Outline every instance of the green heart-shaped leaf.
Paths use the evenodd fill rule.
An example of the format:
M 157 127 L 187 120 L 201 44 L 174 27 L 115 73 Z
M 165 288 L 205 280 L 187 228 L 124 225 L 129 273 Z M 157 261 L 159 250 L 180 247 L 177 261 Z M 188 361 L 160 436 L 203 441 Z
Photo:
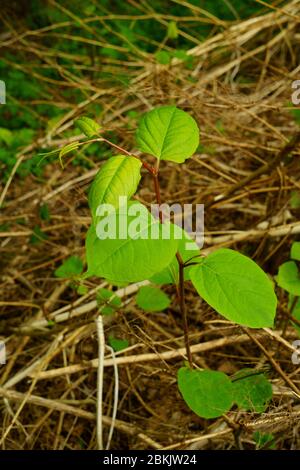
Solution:
M 167 223 L 163 225 L 151 215 L 143 205 L 137 202 L 129 202 L 127 211 L 122 207 L 116 212 L 109 213 L 107 217 L 100 220 L 97 225 L 97 232 L 103 239 L 98 238 L 95 227 L 91 226 L 88 232 L 86 242 L 86 249 L 88 268 L 88 275 L 95 275 L 116 282 L 135 282 L 147 279 L 160 271 L 171 262 L 178 248 L 178 239 L 173 238 L 177 227 L 170 224 L 170 234 L 169 238 L 164 238 L 164 229 L 168 229 Z M 110 232 L 110 236 L 105 239 L 104 227 Z M 152 231 L 156 233 L 157 238 L 153 238 Z M 135 210 L 139 215 L 132 215 Z
M 219 313 L 229 320 L 238 324 L 255 328 L 269 327 L 273 326 L 276 310 L 277 300 L 272 283 L 268 277 L 260 267 L 253 261 L 249 258 L 235 251 L 228 249 L 221 249 L 209 255 L 200 265 L 191 269 L 191 279 L 197 291 L 201 297 Z
M 219 371 L 203 370 L 192 370 L 186 367 L 178 369 L 178 386 L 185 402 L 196 414 L 204 418 L 215 418 L 220 416 L 227 412 L 231 408 L 233 401 L 233 387 L 231 382 L 227 375 Z
M 259 373 L 252 369 L 246 368 L 237 372 L 232 379 L 234 394 L 234 400 L 241 409 L 254 412 L 261 413 L 266 409 L 267 403 L 272 399 L 272 386 L 263 373 Z
M 291 294 L 298 296 L 300 296 L 300 277 L 298 267 L 294 261 L 289 261 L 282 264 L 279 268 L 278 274 L 276 278 L 278 285 L 284 289 Z
M 190 115 L 174 106 L 165 106 L 154 109 L 145 114 L 140 122 L 136 136 L 139 148 L 143 152 L 148 153 L 161 160 L 167 160 L 180 163 L 184 162 L 188 158 L 195 152 L 199 144 L 199 130 L 196 121 Z

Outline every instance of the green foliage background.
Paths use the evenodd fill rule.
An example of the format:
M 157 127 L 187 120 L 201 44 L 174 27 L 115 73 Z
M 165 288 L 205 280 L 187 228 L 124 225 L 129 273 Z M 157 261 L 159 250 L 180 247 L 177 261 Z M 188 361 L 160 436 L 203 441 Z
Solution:
M 191 66 L 192 57 L 187 56 L 186 51 L 211 35 L 223 30 L 231 22 L 262 13 L 266 8 L 254 0 L 193 0 L 182 2 L 177 0 L 142 2 L 115 0 L 90 0 L 83 3 L 78 0 L 49 1 L 33 0 L 29 2 L 3 2 L 1 9 L 7 31 L 13 33 L 11 24 L 19 25 L 24 32 L 22 40 L 23 47 L 5 47 L 2 43 L 0 63 L 0 79 L 5 81 L 7 89 L 7 104 L 0 107 L 0 172 L 2 181 L 7 179 L 21 150 L 40 136 L 50 131 L 69 110 L 69 103 L 78 104 L 85 99 L 90 91 L 82 84 L 82 80 L 88 78 L 91 82 L 101 80 L 102 86 L 119 85 L 127 89 L 130 78 L 118 64 L 136 60 L 136 67 L 149 56 L 161 63 L 167 63 L 173 56 L 185 60 L 187 67 Z M 18 170 L 20 176 L 31 174 L 41 178 L 43 167 L 49 159 L 41 163 L 37 148 L 33 155 L 25 159 Z M 78 87 L 68 87 L 62 74 L 62 70 L 78 82 Z M 90 104 L 89 111 L 92 116 L 101 116 L 102 110 L 100 104 Z M 71 163 L 89 167 L 90 163 L 78 154 Z M 91 145 L 86 153 L 100 156 L 99 147 Z M 212 14 L 219 19 L 219 25 L 209 23 Z M 46 29 L 36 37 L 29 31 Z M 3 128 L 12 132 L 9 143 Z M 76 134 L 74 129 L 65 133 L 66 137 Z M 39 46 L 34 50 L 34 42 L 39 41 Z M 28 54 L 28 46 L 32 46 L 32 53 Z M 209 22 L 199 21 L 200 16 Z M 182 22 L 187 16 L 190 20 Z

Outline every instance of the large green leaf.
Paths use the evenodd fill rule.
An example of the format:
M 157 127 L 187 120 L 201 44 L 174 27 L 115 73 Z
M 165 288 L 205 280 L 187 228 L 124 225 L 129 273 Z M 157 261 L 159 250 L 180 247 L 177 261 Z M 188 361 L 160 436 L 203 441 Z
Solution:
M 199 130 L 196 122 L 190 115 L 174 106 L 163 106 L 152 110 L 144 115 L 139 125 L 136 136 L 139 147 L 142 152 L 148 153 L 156 157 L 161 160 L 169 160 L 175 162 L 182 163 L 195 152 L 199 144 Z
M 259 373 L 252 369 L 246 368 L 237 372 L 232 379 L 234 395 L 234 400 L 241 409 L 254 412 L 261 413 L 266 409 L 267 404 L 272 397 L 272 387 L 270 383 L 266 378 L 263 373 Z
M 196 414 L 204 418 L 214 418 L 220 416 L 225 413 L 231 408 L 233 401 L 233 387 L 231 382 L 227 375 L 219 371 L 203 370 L 192 370 L 186 367 L 178 369 L 178 386 L 185 402 Z
M 209 255 L 199 266 L 192 268 L 191 273 L 191 279 L 200 296 L 219 313 L 229 320 L 236 323 L 254 328 L 268 327 L 273 326 L 277 302 L 272 283 L 267 276 L 256 263 L 249 258 L 235 251 L 228 249 L 221 249 Z
M 278 274 L 276 278 L 278 285 L 284 289 L 288 292 L 294 295 L 300 296 L 300 280 L 299 271 L 295 262 L 293 261 L 289 261 L 282 264 L 279 268 Z
M 116 208 L 119 206 L 119 197 L 124 196 L 129 199 L 136 191 L 141 177 L 140 170 L 142 165 L 141 161 L 134 157 L 121 155 L 117 155 L 109 159 L 98 172 L 91 186 L 89 193 L 89 204 L 93 217 L 95 217 L 97 209 L 100 204 L 110 204 Z
M 184 230 L 179 229 L 177 230 L 181 230 L 182 236 L 180 240 L 179 239 L 178 250 L 184 263 L 192 258 L 194 259 L 190 260 L 194 263 L 199 263 L 201 260 L 200 255 L 200 251 L 197 245 Z M 171 263 L 159 273 L 155 274 L 150 280 L 156 284 L 178 284 L 179 280 L 179 267 L 178 262 L 176 256 L 175 256 Z M 185 281 L 190 280 L 190 273 L 191 267 L 186 267 L 184 270 L 184 277 Z M 187 245 L 189 245 L 189 249 L 187 249 Z
M 170 304 L 170 298 L 162 291 L 158 288 L 153 286 L 142 286 L 139 290 L 136 299 L 137 305 L 141 308 L 146 311 L 151 312 L 161 311 L 167 308 Z
M 112 212 L 106 218 L 101 220 L 102 227 L 100 231 L 100 223 L 97 224 L 97 234 L 104 238 L 104 232 L 100 233 L 106 223 L 107 231 L 115 225 L 115 233 L 112 238 L 100 239 L 97 235 L 95 227 L 92 225 L 88 232 L 86 242 L 86 250 L 88 267 L 88 271 L 87 275 L 95 275 L 116 282 L 135 282 L 147 279 L 160 271 L 171 262 L 178 248 L 178 239 L 174 239 L 174 233 L 176 226 L 170 224 L 170 238 L 163 239 L 163 227 L 161 223 L 151 215 L 143 205 L 137 202 L 130 202 L 128 205 L 128 212 L 132 209 L 141 212 L 138 218 L 130 213 L 129 216 L 122 206 L 116 214 Z M 158 238 L 154 239 L 151 235 L 152 230 L 157 232 Z M 132 233 L 128 234 L 128 228 Z M 122 231 L 122 237 L 120 237 L 120 231 Z M 168 226 L 164 224 L 165 229 Z

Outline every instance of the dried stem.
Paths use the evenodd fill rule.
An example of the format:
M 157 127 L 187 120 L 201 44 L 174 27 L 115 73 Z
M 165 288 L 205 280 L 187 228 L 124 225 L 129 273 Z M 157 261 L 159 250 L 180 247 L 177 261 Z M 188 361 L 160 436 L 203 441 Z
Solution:
M 99 315 L 96 320 L 97 331 L 98 341 L 98 366 L 97 389 L 97 420 L 96 418 L 97 426 L 97 440 L 98 450 L 103 450 L 103 425 L 102 421 L 103 413 L 103 385 L 104 365 L 105 343 L 104 331 L 103 326 L 103 320 L 101 315 Z

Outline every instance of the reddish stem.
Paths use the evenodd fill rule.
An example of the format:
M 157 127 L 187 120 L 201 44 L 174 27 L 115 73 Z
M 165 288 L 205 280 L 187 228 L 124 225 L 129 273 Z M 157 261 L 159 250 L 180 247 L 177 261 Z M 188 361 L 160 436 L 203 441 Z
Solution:
M 134 154 L 129 152 L 125 149 L 115 144 L 104 137 L 101 139 L 109 145 L 115 148 L 122 153 L 127 154 L 125 155 L 131 156 L 141 161 L 142 164 L 145 169 L 152 175 L 154 175 L 156 172 L 155 168 L 151 166 L 146 162 L 144 161 L 138 156 Z
M 190 366 L 192 369 L 193 365 L 192 356 L 190 347 L 189 336 L 189 330 L 188 325 L 186 305 L 185 301 L 184 278 L 184 272 L 185 264 L 179 252 L 176 253 L 176 258 L 178 262 L 179 270 L 179 284 L 176 288 L 179 299 L 180 310 L 182 315 L 183 321 L 184 338 L 187 357 Z M 159 180 L 158 174 L 158 165 L 153 174 L 154 187 L 156 196 L 156 200 L 159 205 L 161 205 L 161 200 Z M 162 214 L 159 209 L 159 218 L 162 223 Z

